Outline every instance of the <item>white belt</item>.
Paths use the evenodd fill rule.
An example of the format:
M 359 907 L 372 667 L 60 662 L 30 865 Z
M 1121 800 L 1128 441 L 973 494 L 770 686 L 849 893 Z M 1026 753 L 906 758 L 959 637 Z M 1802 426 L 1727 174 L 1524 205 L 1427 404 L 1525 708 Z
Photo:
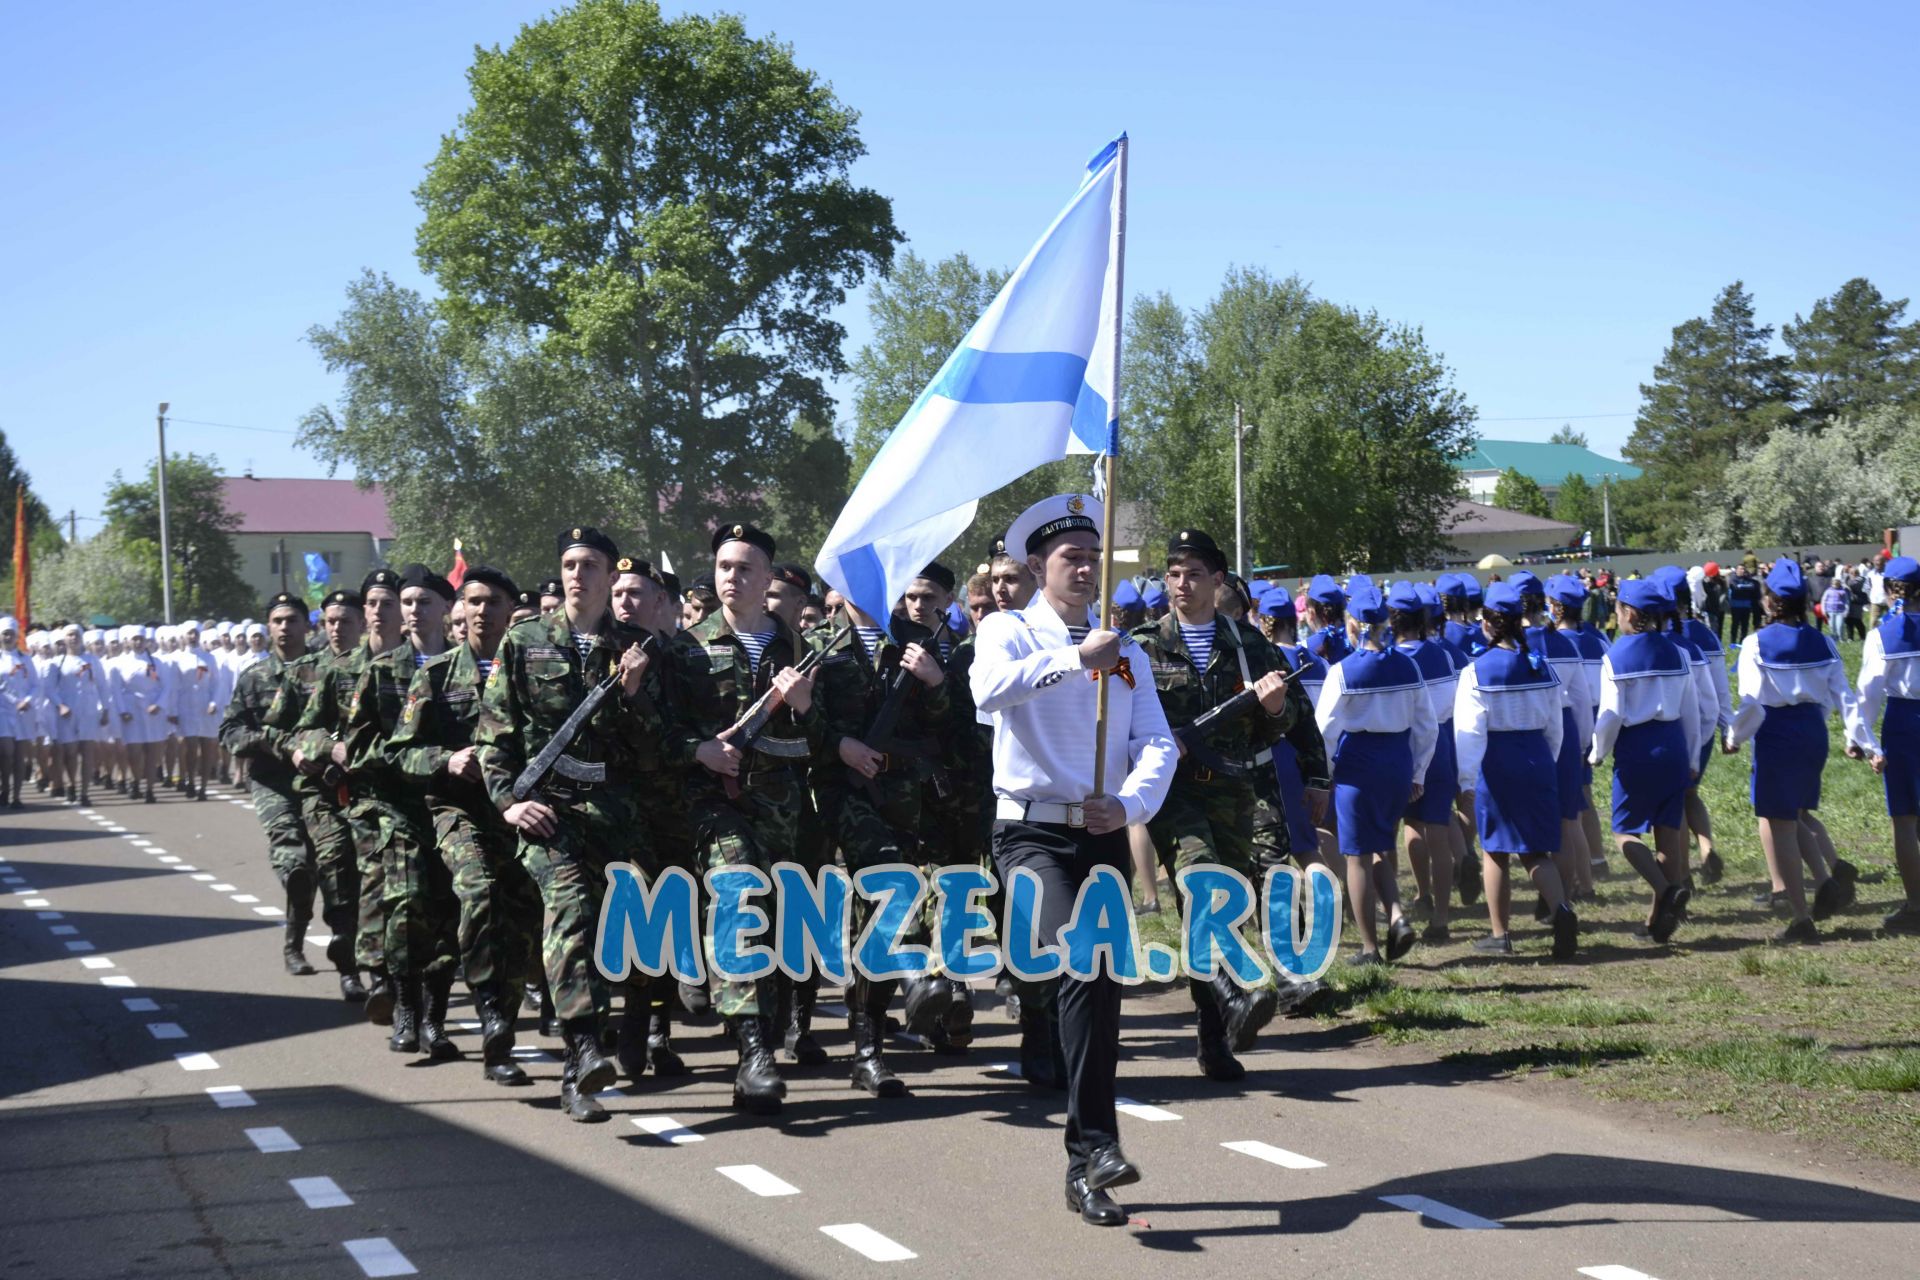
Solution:
M 1002 796 L 996 799 L 996 817 L 1003 819 L 1084 828 L 1086 824 L 1083 804 L 1077 803 L 1066 803 L 1039 801 L 1026 801 Z

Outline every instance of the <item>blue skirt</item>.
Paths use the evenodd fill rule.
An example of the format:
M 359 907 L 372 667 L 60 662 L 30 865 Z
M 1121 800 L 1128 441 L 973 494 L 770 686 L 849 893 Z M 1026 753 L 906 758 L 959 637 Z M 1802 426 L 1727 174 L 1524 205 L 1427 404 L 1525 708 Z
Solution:
M 1680 722 L 1651 720 L 1623 728 L 1615 742 L 1614 759 L 1612 831 L 1622 834 L 1640 834 L 1655 826 L 1678 828 L 1684 825 L 1684 804 L 1691 766 Z
M 1453 722 L 1451 718 L 1440 723 L 1434 753 L 1424 779 L 1423 795 L 1409 805 L 1404 815 L 1407 821 L 1425 823 L 1444 823 L 1452 820 L 1454 799 L 1458 786 L 1457 753 L 1454 740 Z
M 1577 820 L 1587 806 L 1584 785 L 1585 754 L 1581 749 L 1574 714 L 1570 708 L 1562 708 L 1562 740 L 1556 763 L 1559 815 L 1562 820 Z
M 1555 762 L 1548 752 L 1546 736 L 1540 730 L 1490 731 L 1475 797 L 1477 827 L 1483 848 L 1491 853 L 1552 854 L 1560 850 L 1563 806 Z
M 1317 850 L 1319 837 L 1311 816 L 1305 793 L 1305 780 L 1298 762 L 1298 756 L 1290 742 L 1282 738 L 1273 744 L 1271 751 L 1282 811 L 1289 839 L 1291 852 L 1302 855 L 1310 854 Z
M 1407 804 L 1414 779 L 1409 731 L 1391 733 L 1346 733 L 1336 747 L 1333 770 L 1334 798 L 1340 852 L 1347 856 L 1391 852 L 1395 846 L 1396 827 Z
M 1894 697 L 1888 700 L 1880 731 L 1880 738 L 1885 757 L 1883 777 L 1889 816 L 1920 816 L 1920 700 Z
M 1764 819 L 1797 819 L 1802 810 L 1818 809 L 1822 775 L 1829 750 L 1826 708 L 1815 702 L 1765 708 L 1764 718 L 1753 740 L 1751 798 L 1755 814 Z

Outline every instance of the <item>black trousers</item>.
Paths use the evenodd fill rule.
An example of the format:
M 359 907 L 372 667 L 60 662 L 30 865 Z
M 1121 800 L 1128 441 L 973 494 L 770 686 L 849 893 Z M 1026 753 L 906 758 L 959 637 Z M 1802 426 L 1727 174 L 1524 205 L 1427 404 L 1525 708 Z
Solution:
M 1736 609 L 1731 611 L 1731 629 L 1730 644 L 1740 645 L 1751 631 L 1754 614 L 1751 610 Z
M 1055 1004 L 1068 1076 L 1067 1115 L 1065 1134 L 1069 1179 L 1083 1175 L 1091 1153 L 1118 1140 L 1115 1103 L 1122 986 L 1107 975 L 1085 980 L 1063 975 Z M 1131 857 L 1125 829 L 1097 836 L 1083 829 L 1003 819 L 994 823 L 993 855 L 1003 885 L 1017 867 L 1036 873 L 1041 885 L 1036 924 L 1040 943 L 1055 944 L 1070 919 L 1080 886 L 1097 866 L 1111 866 L 1131 884 Z

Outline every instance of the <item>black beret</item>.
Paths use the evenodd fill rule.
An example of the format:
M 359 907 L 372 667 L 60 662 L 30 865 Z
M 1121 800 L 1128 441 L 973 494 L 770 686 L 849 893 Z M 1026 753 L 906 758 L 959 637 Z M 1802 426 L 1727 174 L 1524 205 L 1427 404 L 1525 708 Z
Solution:
M 703 573 L 695 578 L 690 586 L 690 590 L 706 592 L 710 594 L 717 594 L 715 576 L 710 573 Z
M 797 588 L 806 594 L 811 594 L 813 584 L 811 576 L 802 566 L 790 562 L 774 565 L 772 573 L 774 580 L 786 583 Z
M 956 581 L 954 571 L 936 561 L 927 565 L 916 577 L 933 581 L 950 593 L 954 590 Z
M 743 541 L 762 549 L 770 560 L 776 555 L 776 544 L 771 535 L 747 523 L 726 523 L 716 529 L 712 537 L 711 548 L 716 554 L 724 544 L 731 541 Z
M 536 596 L 551 596 L 563 599 L 565 594 L 563 585 L 559 579 L 553 578 L 542 581 L 536 590 Z
M 511 599 L 519 594 L 516 586 L 508 575 L 500 569 L 485 565 L 480 565 L 468 569 L 463 577 L 462 590 L 466 585 L 478 582 L 498 590 Z
M 659 576 L 662 584 L 670 594 L 677 599 L 681 598 L 683 589 L 677 574 L 670 572 L 662 571 Z
M 1009 556 L 1005 536 L 994 538 L 990 546 L 986 559 L 989 563 L 995 559 Z
M 296 610 L 303 616 L 307 614 L 308 608 L 305 601 L 299 597 L 287 592 L 275 593 L 266 603 L 265 616 L 270 617 L 274 610 L 281 608 L 291 608 Z
M 1170 562 L 1176 555 L 1189 554 L 1198 556 L 1216 572 L 1224 572 L 1226 568 L 1226 558 L 1212 537 L 1203 531 L 1188 529 L 1178 531 L 1169 537 L 1167 545 L 1167 556 Z
M 374 588 L 386 588 L 397 594 L 400 589 L 400 575 L 389 568 L 377 568 L 368 573 L 361 584 L 360 595 L 365 598 Z
M 539 599 L 536 592 L 522 590 L 515 597 L 515 609 L 524 608 L 539 610 Z
M 322 601 L 321 605 L 322 609 L 337 605 L 355 609 L 363 607 L 364 600 L 361 594 L 345 588 L 329 593 Z
M 400 576 L 400 586 L 402 590 L 413 588 L 426 589 L 450 602 L 454 599 L 455 591 L 447 579 L 423 564 L 414 563 L 403 567 Z
M 617 547 L 609 537 L 596 528 L 589 526 L 575 526 L 561 531 L 557 538 L 557 556 L 563 556 L 572 547 L 583 546 L 601 552 L 606 556 L 610 564 L 619 558 Z
M 647 560 L 629 556 L 623 556 L 616 561 L 613 572 L 617 575 L 636 575 L 665 586 L 662 576 Z

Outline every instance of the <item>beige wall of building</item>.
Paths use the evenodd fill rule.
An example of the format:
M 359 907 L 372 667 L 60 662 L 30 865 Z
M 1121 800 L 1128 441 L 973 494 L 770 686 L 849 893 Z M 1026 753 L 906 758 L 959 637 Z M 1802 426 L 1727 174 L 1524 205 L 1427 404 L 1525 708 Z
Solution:
M 284 588 L 275 557 L 284 543 L 288 562 L 285 588 L 302 595 L 306 584 L 304 553 L 317 552 L 327 555 L 332 569 L 330 585 L 341 585 L 356 589 L 365 576 L 381 559 L 384 549 L 367 533 L 236 533 L 232 540 L 242 559 L 241 574 L 262 602 Z

